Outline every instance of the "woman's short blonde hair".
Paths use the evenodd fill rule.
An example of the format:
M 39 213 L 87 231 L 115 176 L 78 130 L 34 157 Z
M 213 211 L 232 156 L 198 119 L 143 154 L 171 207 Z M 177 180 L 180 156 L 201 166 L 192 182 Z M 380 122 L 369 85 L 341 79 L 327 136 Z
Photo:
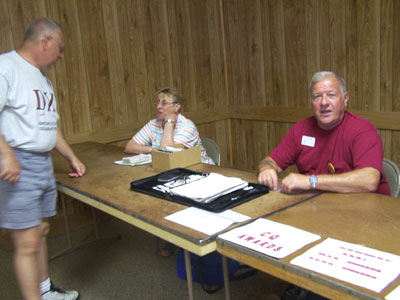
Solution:
M 183 105 L 182 104 L 183 102 L 183 97 L 180 91 L 173 87 L 164 87 L 159 90 L 156 95 L 157 97 L 157 99 L 160 94 L 164 94 L 172 98 L 174 103 Z

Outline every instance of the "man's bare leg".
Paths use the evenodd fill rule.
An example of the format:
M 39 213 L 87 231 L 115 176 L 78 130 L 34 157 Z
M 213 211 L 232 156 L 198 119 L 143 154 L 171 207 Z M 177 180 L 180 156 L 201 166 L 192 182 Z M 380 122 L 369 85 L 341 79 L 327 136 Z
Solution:
M 39 268 L 40 238 L 39 226 L 18 230 L 10 230 L 10 231 L 14 246 L 14 268 L 18 284 L 21 292 L 25 300 L 41 300 L 39 285 Z

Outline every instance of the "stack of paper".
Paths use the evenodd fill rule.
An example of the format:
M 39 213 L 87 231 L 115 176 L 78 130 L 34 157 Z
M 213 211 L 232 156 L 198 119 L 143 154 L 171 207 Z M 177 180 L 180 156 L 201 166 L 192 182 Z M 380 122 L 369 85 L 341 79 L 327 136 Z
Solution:
M 116 164 L 118 164 L 130 166 L 140 165 L 149 163 L 152 161 L 151 156 L 151 154 L 140 154 L 132 156 L 121 158 L 123 159 L 119 161 L 115 161 Z
M 163 149 L 158 149 L 155 151 L 162 152 L 173 153 L 183 151 L 181 150 L 185 150 L 182 148 L 170 147 L 168 146 Z
M 220 174 L 214 173 L 210 173 L 207 177 L 185 184 L 170 189 L 171 194 L 177 195 L 188 198 L 194 200 L 198 202 L 208 203 L 216 199 L 221 196 L 240 189 L 246 188 L 249 184 L 247 182 L 239 178 L 235 177 L 227 177 Z
M 182 210 L 170 215 L 164 218 L 171 221 L 193 229 L 206 234 L 211 235 L 221 231 L 227 228 L 231 225 L 236 222 L 242 222 L 250 219 L 250 217 L 244 215 L 230 210 L 226 210 L 221 213 L 214 213 L 193 207 L 189 207 L 189 208 Z

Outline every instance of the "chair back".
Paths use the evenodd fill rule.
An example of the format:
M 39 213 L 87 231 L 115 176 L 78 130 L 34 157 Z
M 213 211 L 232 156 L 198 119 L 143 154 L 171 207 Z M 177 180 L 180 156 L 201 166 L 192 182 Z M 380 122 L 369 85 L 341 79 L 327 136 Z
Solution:
M 220 150 L 217 144 L 212 140 L 208 138 L 201 138 L 201 142 L 206 151 L 207 155 L 212 158 L 216 165 L 220 166 Z
M 400 171 L 398 166 L 392 161 L 384 158 L 382 163 L 384 172 L 390 188 L 391 196 L 394 197 L 398 198 L 400 195 Z

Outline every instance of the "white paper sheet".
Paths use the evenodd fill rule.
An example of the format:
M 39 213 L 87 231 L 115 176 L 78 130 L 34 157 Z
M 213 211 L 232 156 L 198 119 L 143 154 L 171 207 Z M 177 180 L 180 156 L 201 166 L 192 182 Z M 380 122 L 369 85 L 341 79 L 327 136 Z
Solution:
M 398 286 L 384 298 L 387 300 L 399 300 L 400 298 L 400 286 Z
M 121 165 L 131 166 L 135 166 L 140 165 L 147 164 L 152 162 L 152 159 L 151 154 L 139 154 L 137 155 L 136 155 L 128 157 L 124 157 L 122 160 L 114 161 L 114 163 Z
M 320 239 L 320 236 L 294 227 L 264 219 L 259 219 L 249 224 L 232 230 L 218 236 L 221 238 L 254 250 L 276 258 L 281 258 L 286 256 L 310 243 Z
M 214 213 L 196 208 L 191 207 L 165 217 L 166 219 L 171 221 L 193 229 L 206 234 L 211 235 L 219 232 L 227 228 L 231 225 L 236 222 L 241 222 L 250 219 L 249 217 L 235 212 L 230 210 L 227 210 L 221 213 Z
M 368 289 L 379 293 L 400 274 L 400 256 L 395 255 L 366 247 L 333 239 L 327 239 L 304 253 L 304 254 L 295 258 L 291 262 L 292 264 L 348 282 Z
M 219 196 L 227 194 L 236 190 L 241 189 L 247 187 L 248 183 L 240 178 L 234 177 L 229 177 L 216 173 L 211 173 L 206 177 L 204 177 L 199 180 L 193 181 L 189 183 L 180 185 L 180 186 L 170 189 L 170 193 L 191 199 L 197 201 L 206 203 L 210 202 L 207 200 L 214 200 Z

